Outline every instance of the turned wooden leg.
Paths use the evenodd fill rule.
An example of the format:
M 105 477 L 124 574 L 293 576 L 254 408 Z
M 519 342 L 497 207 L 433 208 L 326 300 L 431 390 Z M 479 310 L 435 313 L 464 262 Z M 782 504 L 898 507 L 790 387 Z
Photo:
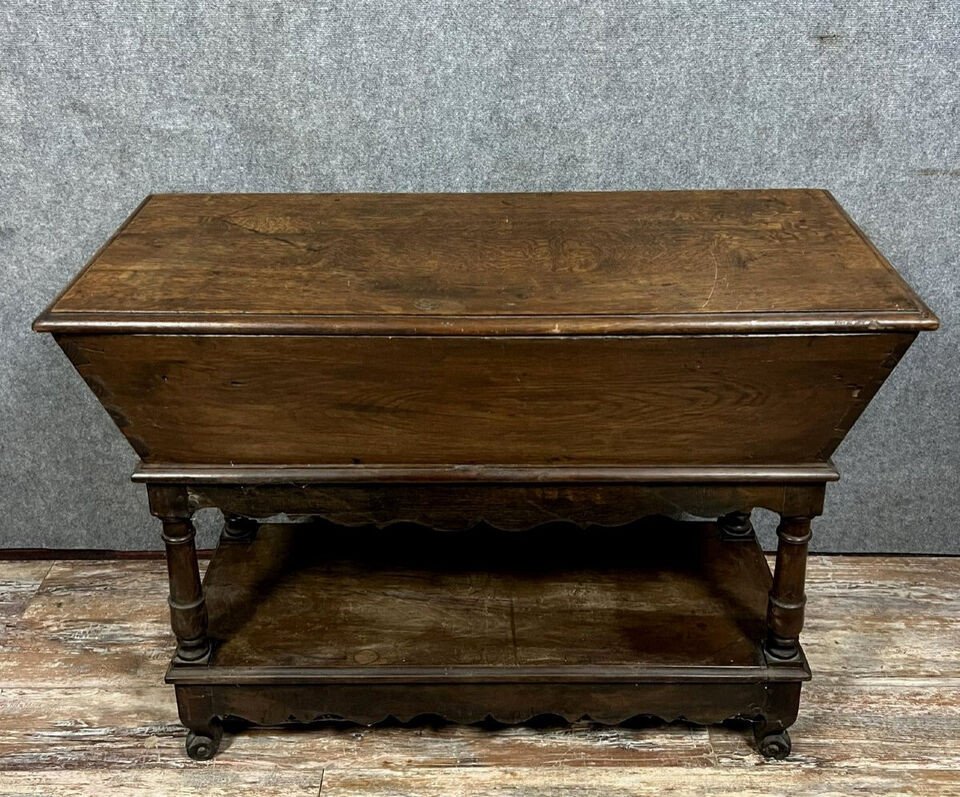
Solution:
M 811 517 L 782 517 L 777 530 L 778 544 L 773 582 L 768 601 L 766 653 L 774 659 L 789 660 L 799 656 L 799 637 L 803 626 L 805 598 L 804 590 L 808 544 L 811 537 Z
M 754 529 L 752 524 L 750 511 L 735 511 L 722 516 L 718 519 L 717 524 L 721 533 L 721 537 L 726 540 L 749 540 L 754 538 Z
M 195 544 L 195 531 L 192 521 L 192 511 L 185 488 L 162 485 L 149 485 L 148 489 L 151 512 L 161 520 L 163 525 L 162 537 L 165 543 L 170 593 L 168 598 L 172 628 L 177 639 L 176 662 L 182 664 L 205 664 L 209 658 L 210 644 L 207 634 L 207 614 L 198 567 Z
M 224 526 L 222 532 L 222 538 L 227 541 L 248 542 L 253 539 L 260 525 L 256 519 L 244 516 L 224 513 Z

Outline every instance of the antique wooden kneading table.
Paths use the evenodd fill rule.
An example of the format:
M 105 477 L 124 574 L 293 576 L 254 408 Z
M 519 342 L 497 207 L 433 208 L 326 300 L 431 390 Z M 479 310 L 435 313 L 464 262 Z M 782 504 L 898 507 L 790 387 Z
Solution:
M 616 723 L 638 714 L 710 724 L 734 717 L 752 721 L 762 754 L 786 756 L 802 683 L 811 675 L 798 640 L 803 620 L 805 563 L 811 519 L 821 513 L 825 484 L 838 477 L 829 457 L 919 332 L 938 321 L 825 191 L 769 191 L 453 195 L 161 195 L 149 197 L 34 324 L 53 335 L 141 458 L 135 479 L 146 483 L 152 512 L 163 522 L 177 650 L 169 670 L 194 759 L 215 754 L 225 720 L 275 724 L 341 718 L 366 723 L 430 713 L 458 721 L 522 721 L 541 713 Z M 226 515 L 221 541 L 202 583 L 198 573 L 192 514 L 216 506 Z M 757 506 L 780 513 L 779 544 L 773 578 L 754 537 L 749 512 Z M 277 513 L 315 518 L 313 523 L 259 524 Z

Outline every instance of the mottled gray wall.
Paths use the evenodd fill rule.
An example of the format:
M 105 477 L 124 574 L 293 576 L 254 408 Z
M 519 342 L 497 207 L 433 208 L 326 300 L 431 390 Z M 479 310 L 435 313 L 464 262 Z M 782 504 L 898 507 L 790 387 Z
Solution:
M 920 339 L 836 456 L 845 479 L 833 489 L 816 544 L 822 550 L 960 552 L 960 421 L 958 417 L 960 241 L 960 3 L 864 1 L 839 3 L 681 2 L 316 2 L 310 10 L 289 11 L 282 3 L 37 3 L 5 1 L 0 8 L 0 261 L 3 275 L 0 353 L 0 546 L 154 547 L 158 531 L 147 514 L 141 488 L 128 482 L 136 457 L 49 337 L 31 334 L 28 324 L 148 191 L 531 190 L 782 186 L 827 186 L 939 314 L 945 329 Z

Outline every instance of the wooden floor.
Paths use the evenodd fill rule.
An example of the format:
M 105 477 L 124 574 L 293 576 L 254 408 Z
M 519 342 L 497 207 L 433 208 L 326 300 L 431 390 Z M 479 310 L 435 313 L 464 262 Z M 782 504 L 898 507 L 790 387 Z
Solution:
M 721 795 L 960 794 L 960 558 L 813 557 L 810 563 L 808 621 L 804 644 L 815 678 L 805 689 L 789 761 L 765 761 L 754 752 L 743 731 L 669 726 L 618 728 L 588 726 L 490 729 L 450 726 L 329 728 L 305 732 L 258 730 L 227 739 L 213 763 L 187 760 L 171 688 L 161 682 L 173 644 L 166 617 L 166 573 L 161 560 L 0 562 L 0 795 L 252 795 L 543 795 Z

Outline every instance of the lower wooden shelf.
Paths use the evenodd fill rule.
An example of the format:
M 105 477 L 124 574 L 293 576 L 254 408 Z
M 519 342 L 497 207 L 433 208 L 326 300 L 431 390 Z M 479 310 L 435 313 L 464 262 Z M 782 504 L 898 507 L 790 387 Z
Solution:
M 767 659 L 762 647 L 770 572 L 756 540 L 723 540 L 715 524 L 654 518 L 614 529 L 573 527 L 558 523 L 519 533 L 483 527 L 464 532 L 437 532 L 414 526 L 347 528 L 326 523 L 263 525 L 247 543 L 224 539 L 209 566 L 204 583 L 213 651 L 207 664 L 171 664 L 166 680 L 176 685 L 183 723 L 199 734 L 211 734 L 211 725 L 224 718 L 237 718 L 261 725 L 336 719 L 373 723 L 391 716 L 404 721 L 428 713 L 463 723 L 491 718 L 511 724 L 543 714 L 615 724 L 640 714 L 710 724 L 737 717 L 755 721 L 768 730 L 784 729 L 795 720 L 801 683 L 811 675 L 803 655 L 787 663 Z

